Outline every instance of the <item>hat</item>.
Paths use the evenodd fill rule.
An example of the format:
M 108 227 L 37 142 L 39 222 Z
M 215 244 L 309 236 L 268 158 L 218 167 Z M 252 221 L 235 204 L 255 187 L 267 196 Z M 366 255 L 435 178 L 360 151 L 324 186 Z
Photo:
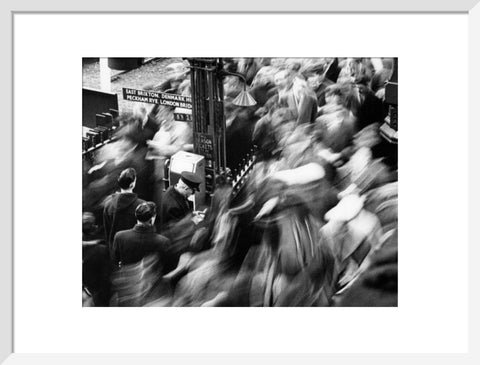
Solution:
M 118 179 L 118 183 L 120 187 L 120 188 L 125 189 L 129 188 L 132 183 L 136 180 L 136 172 L 134 168 L 127 168 L 121 172 L 119 177 Z
M 181 180 L 189 187 L 193 190 L 200 191 L 199 186 L 202 181 L 202 179 L 197 175 L 191 172 L 190 172 L 185 171 L 181 173 Z
M 146 222 L 156 215 L 156 207 L 155 203 L 151 202 L 144 202 L 137 206 L 135 213 L 136 218 L 141 222 Z

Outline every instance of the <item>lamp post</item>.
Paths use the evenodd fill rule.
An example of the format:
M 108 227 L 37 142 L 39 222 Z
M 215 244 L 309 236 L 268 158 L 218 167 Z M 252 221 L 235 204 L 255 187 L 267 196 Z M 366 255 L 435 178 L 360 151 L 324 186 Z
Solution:
M 216 176 L 225 174 L 227 170 L 226 141 L 226 128 L 224 110 L 224 95 L 223 80 L 225 76 L 229 75 L 241 78 L 244 83 L 243 90 L 232 103 L 241 106 L 249 106 L 257 104 L 246 88 L 246 80 L 242 74 L 230 72 L 223 69 L 223 62 L 221 58 L 189 58 L 191 73 L 192 112 L 194 144 L 194 153 L 205 156 L 206 164 L 205 170 L 206 186 L 206 192 L 210 194 L 214 192 Z

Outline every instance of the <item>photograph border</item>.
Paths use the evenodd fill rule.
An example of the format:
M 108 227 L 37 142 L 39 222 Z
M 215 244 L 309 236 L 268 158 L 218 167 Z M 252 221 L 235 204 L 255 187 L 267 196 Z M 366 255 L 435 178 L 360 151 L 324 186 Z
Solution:
M 478 290 L 479 267 L 474 260 L 479 252 L 480 232 L 474 229 L 479 214 L 476 202 L 480 202 L 480 192 L 475 187 L 480 186 L 480 175 L 478 171 L 480 151 L 480 145 L 476 140 L 480 130 L 480 111 L 476 106 L 480 97 L 478 85 L 480 70 L 480 0 L 408 1 L 389 3 L 382 1 L 338 1 L 327 4 L 313 1 L 277 2 L 266 5 L 257 1 L 244 1 L 240 4 L 229 4 L 219 1 L 183 1 L 181 6 L 173 4 L 159 4 L 153 1 L 119 2 L 106 4 L 95 1 L 84 1 L 82 5 L 73 4 L 69 5 L 59 1 L 45 1 L 40 4 L 33 1 L 9 1 L 2 2 L 0 33 L 6 54 L 1 60 L 2 86 L 0 100 L 5 117 L 0 146 L 1 166 L 10 173 L 11 178 L 0 181 L 4 198 L 0 207 L 1 214 L 0 277 L 1 300 L 0 305 L 0 362 L 7 364 L 33 363 L 57 364 L 90 362 L 115 365 L 132 363 L 151 364 L 163 361 L 170 363 L 194 362 L 207 364 L 242 363 L 253 361 L 289 363 L 293 360 L 305 363 L 317 363 L 321 360 L 337 363 L 354 361 L 367 364 L 390 362 L 402 364 L 409 360 L 417 359 L 422 362 L 449 363 L 468 363 L 479 362 L 479 352 L 474 345 L 480 340 L 478 310 L 480 304 Z M 468 228 L 469 246 L 469 350 L 468 354 L 451 355 L 375 354 L 356 355 L 344 354 L 285 355 L 265 354 L 197 355 L 175 354 L 155 355 L 55 354 L 30 355 L 13 353 L 13 335 L 15 330 L 13 320 L 13 266 L 14 244 L 13 219 L 14 206 L 13 197 L 14 183 L 13 146 L 14 124 L 13 99 L 14 84 L 13 75 L 14 64 L 13 55 L 13 25 L 15 13 L 136 13 L 140 12 L 177 13 L 239 12 L 244 13 L 296 13 L 303 12 L 338 13 L 468 13 L 469 31 L 469 135 L 468 139 L 469 147 L 469 223 Z

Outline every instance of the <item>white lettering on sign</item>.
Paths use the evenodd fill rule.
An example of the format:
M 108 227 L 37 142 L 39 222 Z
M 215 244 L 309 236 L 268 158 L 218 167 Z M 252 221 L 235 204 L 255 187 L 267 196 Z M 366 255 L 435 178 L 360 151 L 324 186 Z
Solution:
M 192 109 L 191 97 L 184 96 L 175 94 L 170 94 L 152 91 L 148 91 L 140 90 L 133 89 L 123 88 L 123 95 L 125 100 L 155 104 L 163 105 L 168 106 L 182 108 L 190 110 Z
M 126 100 L 134 101 L 139 102 L 149 102 L 149 101 L 148 97 L 143 97 L 132 95 L 127 95 Z

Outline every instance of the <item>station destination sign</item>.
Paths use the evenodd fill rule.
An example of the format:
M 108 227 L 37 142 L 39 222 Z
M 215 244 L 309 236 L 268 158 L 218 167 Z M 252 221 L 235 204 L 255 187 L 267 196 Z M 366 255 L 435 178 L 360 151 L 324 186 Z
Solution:
M 123 96 L 124 100 L 168 106 L 179 108 L 188 109 L 192 110 L 192 104 L 191 97 L 176 94 L 172 94 L 152 91 L 144 90 L 140 90 L 127 88 L 123 88 Z

